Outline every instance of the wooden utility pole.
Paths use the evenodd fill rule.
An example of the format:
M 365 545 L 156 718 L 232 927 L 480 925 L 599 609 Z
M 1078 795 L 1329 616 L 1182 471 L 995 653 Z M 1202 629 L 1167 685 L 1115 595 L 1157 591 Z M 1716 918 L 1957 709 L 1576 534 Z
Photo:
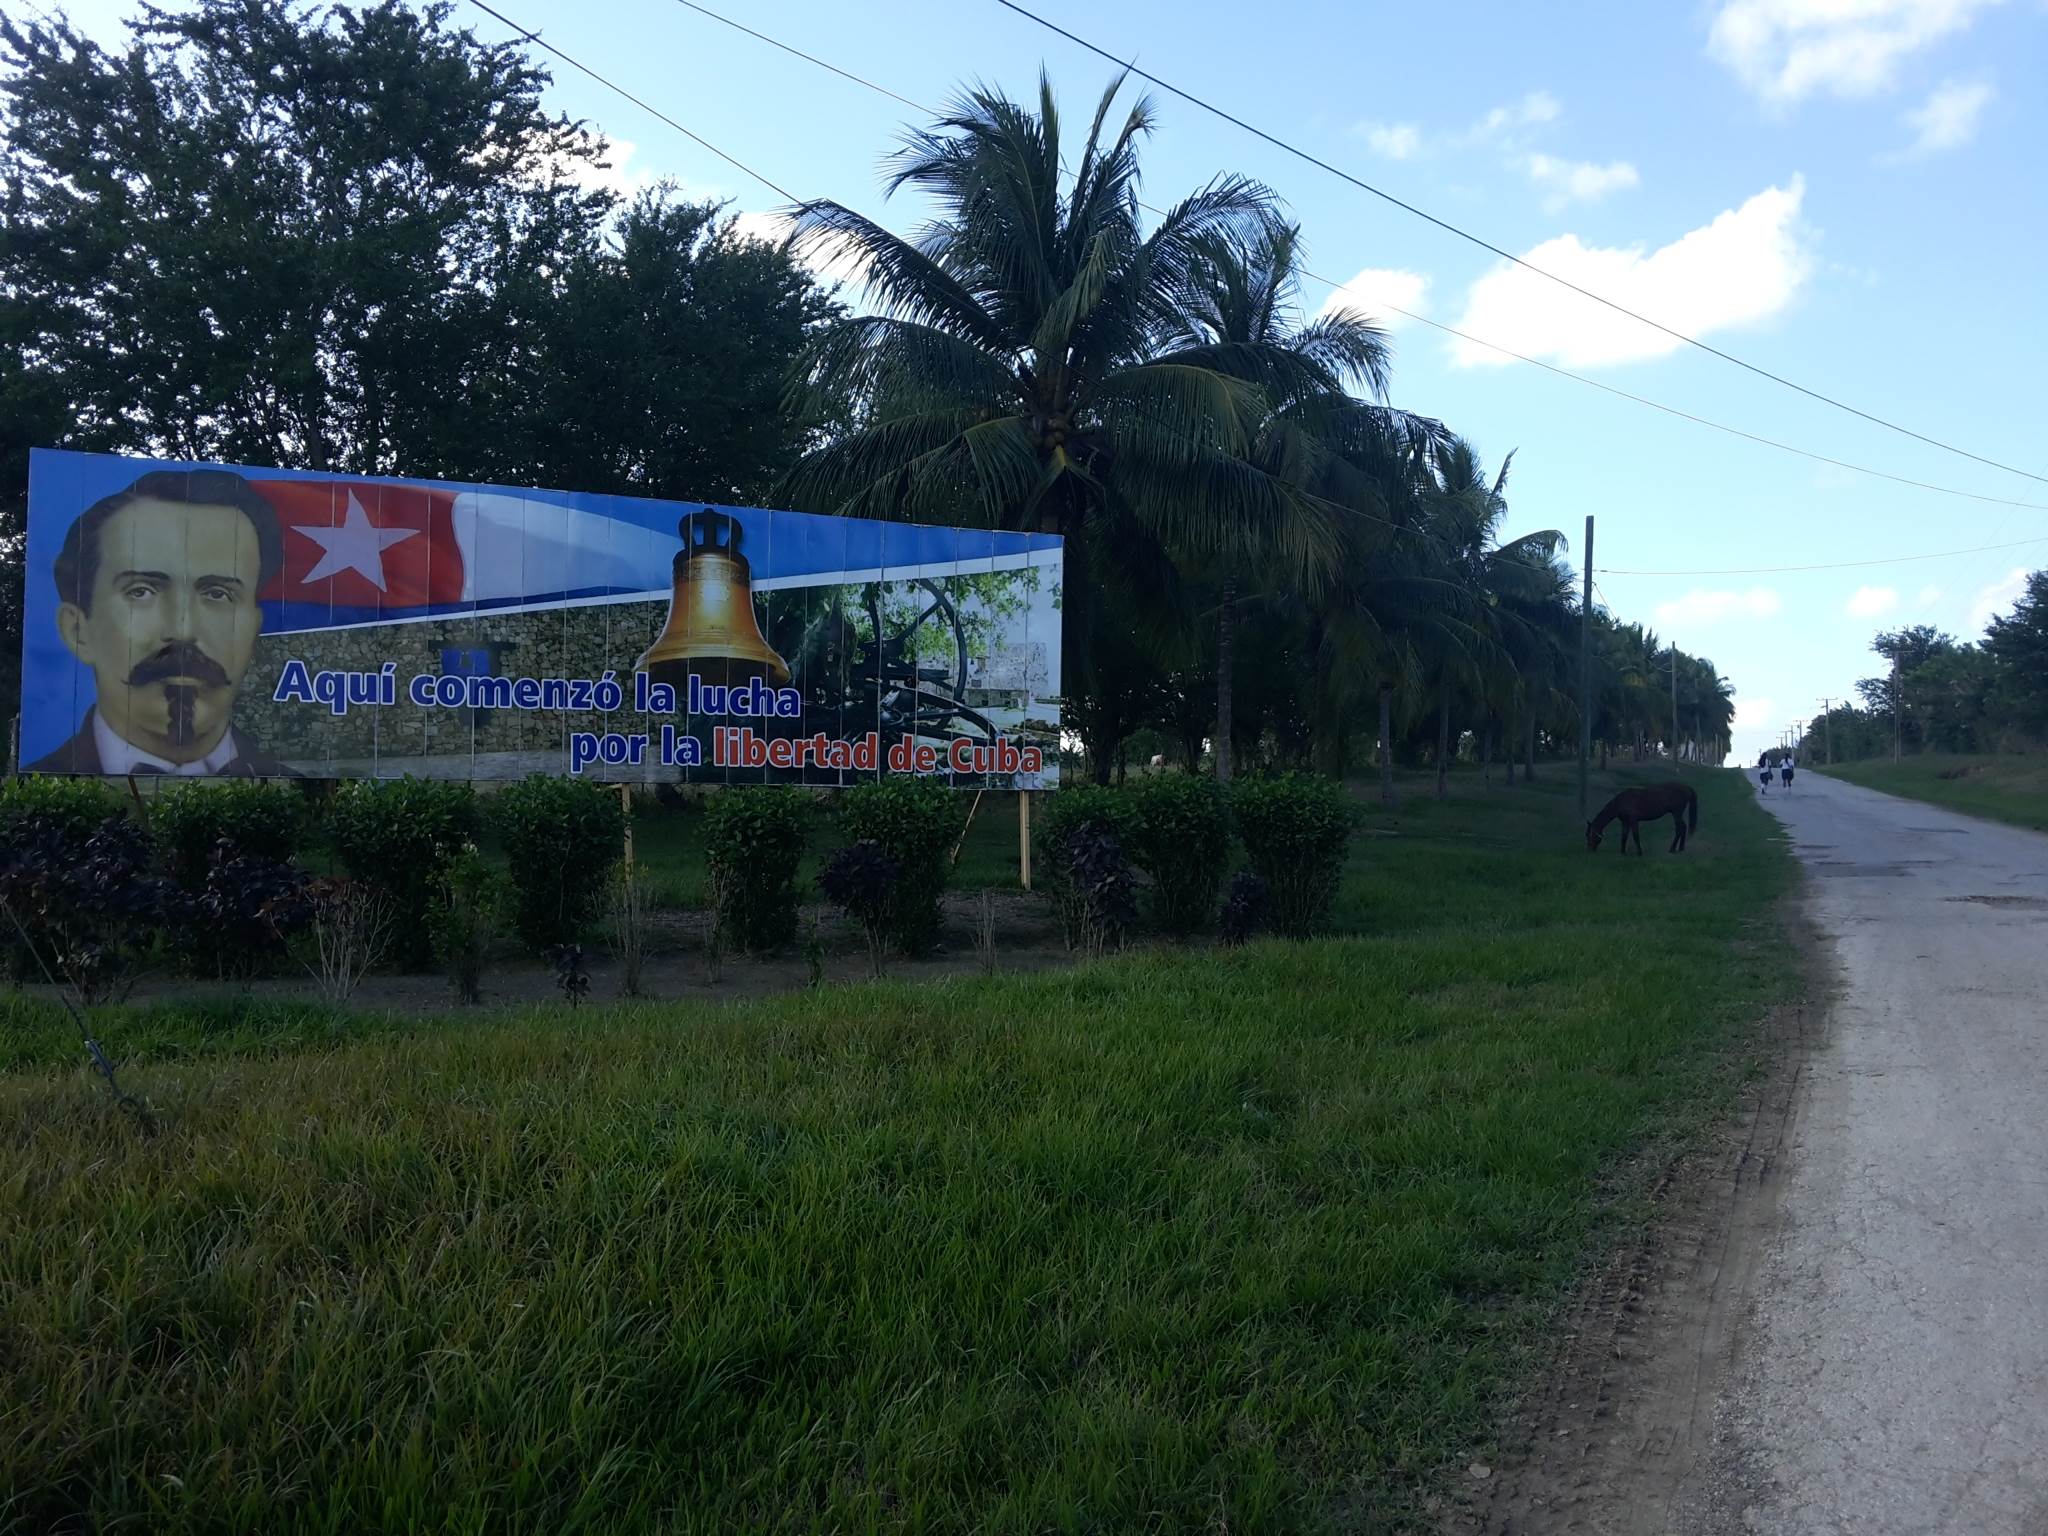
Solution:
M 1677 664 L 1678 653 L 1675 644 L 1671 648 L 1671 716 L 1670 754 L 1675 765 L 1679 755 L 1679 720 Z
M 1832 766 L 1831 723 L 1831 699 L 1825 697 L 1822 701 L 1824 710 L 1823 720 L 1824 728 L 1824 761 L 1827 766 Z
M 1898 660 L 1895 650 L 1892 660 L 1891 687 L 1891 701 L 1894 720 L 1894 739 L 1893 762 L 1902 761 L 1902 728 L 1903 702 L 1900 691 Z
M 1592 724 L 1590 639 L 1591 635 L 1592 565 L 1594 542 L 1594 517 L 1588 514 L 1586 521 L 1583 562 L 1580 700 L 1581 725 L 1578 760 L 1578 813 L 1582 821 L 1588 819 L 1588 761 L 1590 753 Z

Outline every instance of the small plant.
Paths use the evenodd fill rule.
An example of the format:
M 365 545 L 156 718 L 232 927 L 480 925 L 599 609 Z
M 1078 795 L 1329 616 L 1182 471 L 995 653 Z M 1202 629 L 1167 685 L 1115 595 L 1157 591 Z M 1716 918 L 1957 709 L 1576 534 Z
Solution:
M 1122 947 L 1136 920 L 1135 877 L 1114 831 L 1104 822 L 1088 822 L 1075 829 L 1067 844 L 1067 871 L 1082 911 L 1081 948 L 1091 959 Z
M 489 821 L 505 846 L 513 894 L 512 925 L 523 942 L 543 952 L 576 941 L 603 900 L 606 877 L 620 860 L 625 827 L 623 809 L 615 789 L 573 779 L 534 775 L 497 793 L 489 802 Z
M 1088 822 L 1107 826 L 1121 840 L 1131 832 L 1135 813 L 1129 793 L 1106 786 L 1078 785 L 1038 798 L 1039 811 L 1034 829 L 1036 888 L 1049 898 L 1059 915 L 1063 936 L 1069 950 L 1081 946 L 1086 918 L 1085 906 L 1069 874 L 1069 845 L 1075 831 Z
M 826 953 L 818 920 L 814 915 L 809 921 L 806 929 L 802 952 L 807 966 L 807 986 L 813 989 L 823 986 Z
M 389 945 L 391 926 L 389 904 L 376 891 L 359 882 L 336 878 L 310 882 L 307 888 L 309 942 L 310 956 L 303 961 L 323 998 L 336 1004 L 347 1002 L 365 975 L 379 963 Z
M 590 989 L 590 978 L 584 963 L 584 950 L 580 944 L 559 944 L 550 949 L 550 961 L 554 968 L 556 983 L 569 1007 L 579 1007 L 587 997 Z
M 899 778 L 858 785 L 842 795 L 838 816 L 852 842 L 873 841 L 898 867 L 885 925 L 887 937 L 902 954 L 915 957 L 934 947 L 941 928 L 941 901 L 951 873 L 950 854 L 964 824 L 965 810 L 958 794 L 936 779 Z
M 868 946 L 872 976 L 879 978 L 882 970 L 882 956 L 902 868 L 876 841 L 862 840 L 835 851 L 827 860 L 819 881 L 825 896 L 860 925 Z
M 979 897 L 975 943 L 977 958 L 983 973 L 993 973 L 995 968 L 996 932 L 994 897 L 991 892 L 983 890 Z
M 1264 881 L 1250 870 L 1239 870 L 1231 879 L 1226 890 L 1222 911 L 1220 929 L 1221 941 L 1227 945 L 1243 944 L 1252 936 L 1263 922 L 1267 895 Z
M 722 979 L 724 960 L 730 946 L 730 920 L 728 913 L 732 910 L 733 900 L 730 888 L 735 875 L 721 864 L 713 863 L 710 873 L 710 889 L 711 901 L 703 932 L 703 950 L 706 985 L 717 985 Z
M 287 863 L 264 854 L 246 852 L 224 837 L 215 845 L 202 884 L 184 909 L 186 915 L 184 957 L 189 967 L 221 977 L 249 978 L 286 953 L 291 938 L 310 922 L 313 914 L 305 877 Z
M 227 842 L 240 854 L 284 865 L 303 848 L 307 823 L 304 797 L 288 784 L 250 779 L 168 783 L 150 805 L 149 831 L 167 859 L 173 877 L 186 889 L 196 891 L 206 884 L 220 843 Z
M 496 936 L 504 902 L 501 882 L 471 844 L 459 851 L 442 869 L 439 884 L 439 897 L 431 915 L 432 946 L 446 972 L 459 1003 L 472 1004 L 481 1001 L 481 976 L 486 958 Z
M 621 863 L 609 886 L 608 907 L 608 938 L 610 950 L 620 967 L 620 989 L 623 996 L 636 998 L 641 995 L 648 929 L 649 899 L 648 881 L 644 869 Z
M 788 787 L 728 789 L 707 802 L 705 830 L 713 896 L 713 923 L 723 945 L 736 945 L 754 953 L 769 953 L 790 942 L 797 932 L 798 900 L 797 875 L 805 844 L 807 803 L 797 791 Z
M 1265 884 L 1268 915 L 1275 931 L 1293 937 L 1309 935 L 1326 925 L 1344 865 L 1351 828 L 1350 806 L 1341 788 L 1329 780 L 1291 773 L 1280 777 L 1239 780 L 1232 794 L 1232 811 L 1252 870 Z
M 1122 840 L 1133 861 L 1152 877 L 1151 904 L 1157 926 L 1170 934 L 1185 935 L 1207 927 L 1214 914 L 1229 852 L 1230 823 L 1223 790 L 1213 779 L 1186 773 L 1162 773 L 1134 780 L 1127 790 L 1131 815 Z
M 467 846 L 473 848 L 480 822 L 476 797 L 468 785 L 407 777 L 399 780 L 351 781 L 335 792 L 328 819 L 335 847 L 349 875 L 377 891 L 391 907 L 393 959 L 407 968 L 417 968 L 437 955 L 435 910 L 443 901 L 445 867 Z

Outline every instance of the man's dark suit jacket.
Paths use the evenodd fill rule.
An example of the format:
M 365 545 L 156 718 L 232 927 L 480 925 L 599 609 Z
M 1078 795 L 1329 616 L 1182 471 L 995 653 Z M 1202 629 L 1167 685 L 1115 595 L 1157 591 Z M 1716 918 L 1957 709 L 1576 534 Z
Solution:
M 20 769 L 24 773 L 95 776 L 103 773 L 96 742 L 92 716 L 88 715 L 75 735 L 52 752 Z M 236 753 L 219 771 L 219 776 L 276 777 L 301 777 L 298 773 L 270 755 L 242 732 L 236 731 Z M 160 771 L 141 767 L 137 772 L 145 775 Z

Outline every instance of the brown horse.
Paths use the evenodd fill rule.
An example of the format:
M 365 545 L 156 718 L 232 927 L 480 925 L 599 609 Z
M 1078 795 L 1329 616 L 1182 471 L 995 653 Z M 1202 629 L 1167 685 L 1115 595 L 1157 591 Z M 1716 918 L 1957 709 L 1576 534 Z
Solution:
M 1632 835 L 1639 855 L 1643 854 L 1639 823 L 1669 815 L 1674 818 L 1675 834 L 1669 852 L 1684 851 L 1690 833 L 1697 830 L 1698 808 L 1696 792 L 1689 786 L 1677 781 L 1663 784 L 1627 789 L 1614 796 L 1586 826 L 1586 843 L 1589 851 L 1597 851 L 1602 841 L 1602 829 L 1618 818 L 1623 826 L 1621 849 L 1625 855 Z

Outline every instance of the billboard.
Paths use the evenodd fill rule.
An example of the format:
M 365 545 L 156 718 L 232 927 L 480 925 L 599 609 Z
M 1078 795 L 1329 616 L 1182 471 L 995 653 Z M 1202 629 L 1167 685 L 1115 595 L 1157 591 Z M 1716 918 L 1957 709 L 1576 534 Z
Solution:
M 621 782 L 846 784 L 900 772 L 933 776 L 964 787 L 1051 788 L 1058 778 L 1062 542 L 1054 536 L 881 522 L 699 503 L 139 459 L 38 449 L 31 456 L 19 757 L 24 773 L 507 779 L 539 771 Z

